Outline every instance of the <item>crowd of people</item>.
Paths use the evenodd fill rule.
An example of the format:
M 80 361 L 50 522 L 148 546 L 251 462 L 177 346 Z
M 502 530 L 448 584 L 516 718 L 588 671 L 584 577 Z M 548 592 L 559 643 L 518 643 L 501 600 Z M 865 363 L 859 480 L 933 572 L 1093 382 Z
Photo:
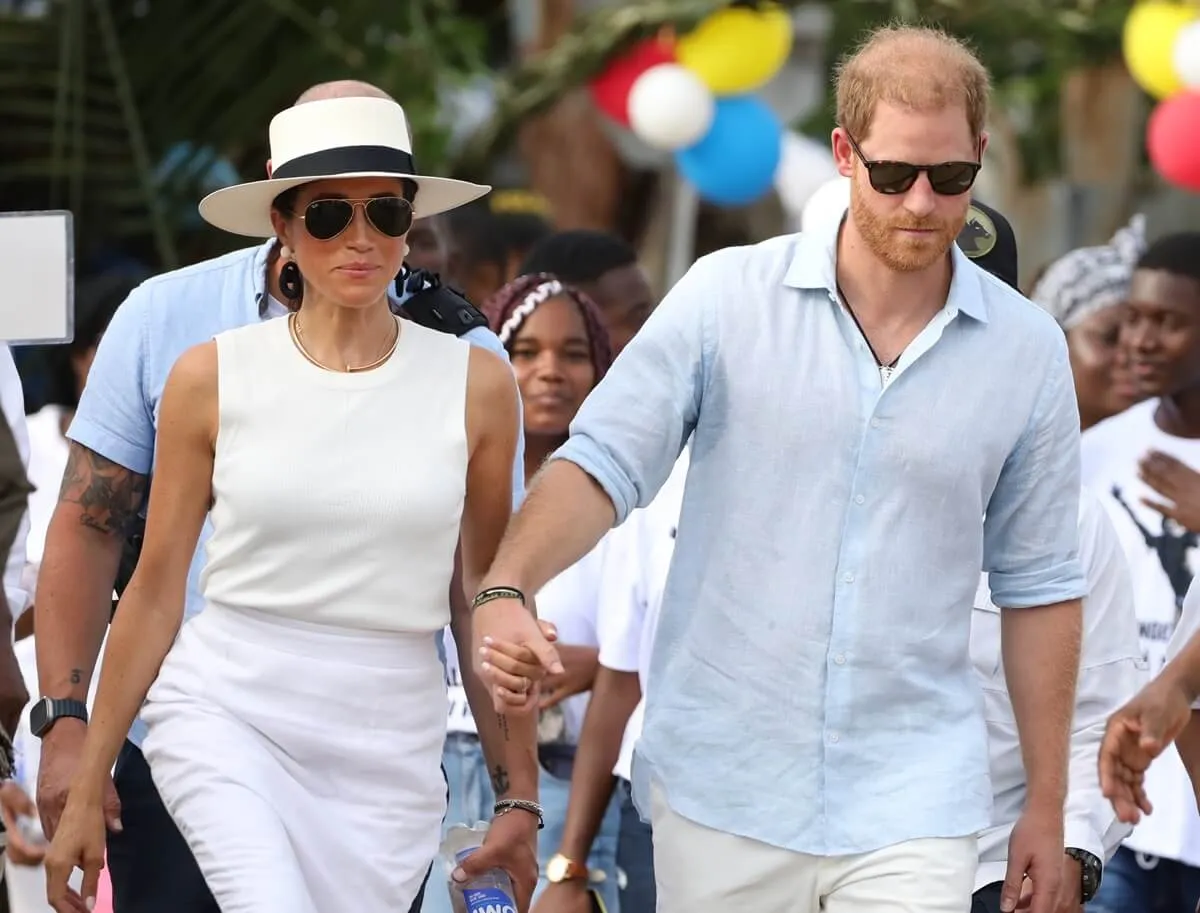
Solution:
M 1189 724 L 1200 666 L 1200 590 L 1192 587 L 1200 514 L 1200 232 L 1148 239 L 1139 215 L 1104 245 L 1068 252 L 1020 290 L 1017 239 L 1004 214 L 971 195 L 986 149 L 989 75 L 965 45 L 937 31 L 902 27 L 877 30 L 839 66 L 833 152 L 842 177 L 795 234 L 702 256 L 660 303 L 628 243 L 602 231 L 559 231 L 540 197 L 421 174 L 402 107 L 377 87 L 349 81 L 316 85 L 271 121 L 267 177 L 212 193 L 199 208 L 211 225 L 260 243 L 153 279 L 129 274 L 79 286 L 78 339 L 55 360 L 54 397 L 27 420 L 12 357 L 1 357 L 0 538 L 16 645 L 0 662 L 0 724 L 13 739 L 13 775 L 0 786 L 8 905 L 16 913 L 226 913 L 451 912 L 454 885 L 497 867 L 509 873 L 520 913 L 677 913 L 696 908 L 894 913 L 1192 913 L 1200 903 L 1200 727 Z M 482 847 L 453 868 L 437 860 L 448 827 L 488 823 Z

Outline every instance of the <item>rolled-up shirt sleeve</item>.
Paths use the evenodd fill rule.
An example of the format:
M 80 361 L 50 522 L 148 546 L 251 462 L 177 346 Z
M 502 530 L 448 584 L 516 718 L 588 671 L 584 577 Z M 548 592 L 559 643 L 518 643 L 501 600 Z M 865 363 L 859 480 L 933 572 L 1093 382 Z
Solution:
M 724 251 L 700 259 L 672 289 L 583 404 L 571 426 L 569 439 L 551 458 L 570 460 L 594 478 L 612 501 L 619 526 L 634 508 L 647 506 L 665 482 L 697 422 L 715 348 L 714 302 L 734 292 L 722 286 L 729 281 Z
M 1078 517 L 1080 484 L 1079 417 L 1065 339 L 1057 340 L 1045 381 L 1025 429 L 1001 471 L 986 512 L 984 524 L 984 568 L 988 573 L 993 602 L 1003 608 L 1022 608 L 1049 605 L 1083 597 L 1087 592 L 1086 580 L 1078 558 Z

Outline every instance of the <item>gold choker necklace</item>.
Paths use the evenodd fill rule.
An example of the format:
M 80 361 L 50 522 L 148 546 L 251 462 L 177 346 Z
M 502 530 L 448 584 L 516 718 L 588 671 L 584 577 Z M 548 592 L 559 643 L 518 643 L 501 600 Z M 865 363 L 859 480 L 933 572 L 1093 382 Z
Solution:
M 380 366 L 389 360 L 397 348 L 400 332 L 399 322 L 394 320 L 395 324 L 395 333 L 387 350 L 378 358 L 367 364 L 359 366 L 353 366 L 346 364 L 344 368 L 333 368 L 323 363 L 310 353 L 303 342 L 303 333 L 299 323 L 299 315 L 294 312 L 288 316 L 289 330 L 293 343 L 306 360 L 315 366 L 324 370 L 339 373 L 358 373 L 372 370 Z

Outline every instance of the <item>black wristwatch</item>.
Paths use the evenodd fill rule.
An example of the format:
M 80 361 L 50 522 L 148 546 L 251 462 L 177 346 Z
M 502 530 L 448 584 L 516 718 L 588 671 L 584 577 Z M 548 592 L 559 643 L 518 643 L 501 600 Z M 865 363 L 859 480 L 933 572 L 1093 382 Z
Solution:
M 1090 852 L 1076 848 L 1070 847 L 1065 849 L 1066 854 L 1079 862 L 1081 867 L 1081 903 L 1088 903 L 1094 898 L 1100 886 L 1103 867 L 1101 860 Z
M 34 704 L 30 712 L 30 725 L 32 733 L 35 737 L 42 738 L 58 720 L 66 717 L 79 719 L 86 723 L 88 719 L 88 712 L 86 704 L 74 699 L 58 699 L 43 697 Z

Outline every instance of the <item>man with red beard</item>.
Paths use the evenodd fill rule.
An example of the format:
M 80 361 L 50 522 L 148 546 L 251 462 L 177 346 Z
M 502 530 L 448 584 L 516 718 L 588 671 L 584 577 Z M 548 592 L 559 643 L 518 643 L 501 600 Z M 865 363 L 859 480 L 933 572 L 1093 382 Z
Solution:
M 649 672 L 644 726 L 631 771 L 636 802 L 653 824 L 658 913 L 711 908 L 777 913 L 821 909 L 831 913 L 958 913 L 970 909 L 979 831 L 988 826 L 991 797 L 985 727 L 969 652 L 972 601 L 982 567 L 1001 615 L 1003 661 L 1027 775 L 1028 796 L 1011 836 L 1001 909 L 1014 910 L 1024 877 L 1032 879 L 1032 913 L 1052 913 L 1062 880 L 1068 749 L 1080 644 L 1080 599 L 1088 589 L 1078 558 L 1079 422 L 1064 337 L 1052 318 L 970 260 L 957 245 L 984 150 L 989 78 L 977 58 L 961 43 L 935 30 L 897 27 L 878 30 L 839 67 L 833 151 L 839 170 L 852 181 L 850 213 L 843 223 L 704 256 L 664 299 L 581 409 L 564 444 L 535 478 L 476 600 L 512 626 L 512 643 L 477 644 L 478 663 L 501 705 L 529 685 L 514 658 L 547 646 L 523 597 L 590 551 L 607 530 L 656 497 L 689 439 L 691 457 Z

